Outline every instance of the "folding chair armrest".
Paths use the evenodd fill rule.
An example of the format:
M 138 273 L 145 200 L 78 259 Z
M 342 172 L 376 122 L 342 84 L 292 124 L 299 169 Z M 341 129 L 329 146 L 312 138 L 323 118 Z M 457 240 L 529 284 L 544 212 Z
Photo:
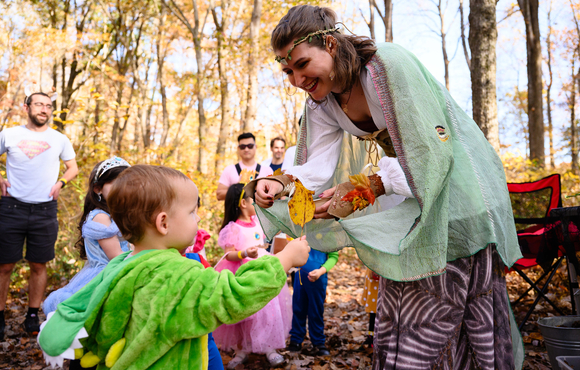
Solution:
M 558 222 L 560 219 L 560 217 L 547 217 L 543 218 L 514 218 L 515 223 L 518 224 L 552 224 Z

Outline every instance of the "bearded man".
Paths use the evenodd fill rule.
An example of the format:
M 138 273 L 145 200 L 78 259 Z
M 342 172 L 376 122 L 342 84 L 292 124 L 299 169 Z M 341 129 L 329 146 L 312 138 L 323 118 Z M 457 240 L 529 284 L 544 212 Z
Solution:
M 54 248 L 58 233 L 57 200 L 60 190 L 77 175 L 78 171 L 74 150 L 68 138 L 61 133 L 49 127 L 52 116 L 53 106 L 51 98 L 46 94 L 39 92 L 30 95 L 25 99 L 24 108 L 28 116 L 26 125 L 4 129 L 0 134 L 0 155 L 7 152 L 6 165 L 7 180 L 0 175 L 0 186 L 1 192 L 0 209 L 0 341 L 3 341 L 5 325 L 4 311 L 10 284 L 10 278 L 15 264 L 23 258 L 23 247 L 26 242 L 26 258 L 30 267 L 29 288 L 29 308 L 24 324 L 25 331 L 32 335 L 37 334 L 39 330 L 38 311 L 46 288 L 47 276 L 46 263 L 56 257 Z M 59 179 L 60 159 L 65 163 L 66 170 Z

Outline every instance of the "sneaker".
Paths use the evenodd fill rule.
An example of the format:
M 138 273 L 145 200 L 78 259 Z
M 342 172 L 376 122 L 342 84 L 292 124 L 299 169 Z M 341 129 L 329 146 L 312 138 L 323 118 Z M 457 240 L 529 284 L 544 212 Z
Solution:
M 302 347 L 302 344 L 300 344 L 290 341 L 289 345 L 286 348 L 287 351 L 294 352 L 300 352 Z
M 307 350 L 304 351 L 306 355 L 313 356 L 329 356 L 330 352 L 329 351 L 325 345 L 322 345 L 318 346 L 314 346 L 308 350 L 306 351 Z
M 236 368 L 238 365 L 243 364 L 248 361 L 248 354 L 244 353 L 239 353 L 231 360 L 229 362 L 226 367 L 228 370 L 232 370 Z
M 31 314 L 33 315 L 28 316 L 28 314 L 23 324 L 26 332 L 30 335 L 36 335 L 38 334 L 40 330 L 39 319 L 37 315 L 35 314 Z
M 323 345 L 321 346 L 313 347 L 318 349 L 318 351 L 316 354 L 316 356 L 328 356 L 331 354 L 325 345 Z
M 280 365 L 284 363 L 285 361 L 284 357 L 280 354 L 275 351 L 273 351 L 267 354 L 267 358 L 269 362 L 271 367 L 275 367 Z

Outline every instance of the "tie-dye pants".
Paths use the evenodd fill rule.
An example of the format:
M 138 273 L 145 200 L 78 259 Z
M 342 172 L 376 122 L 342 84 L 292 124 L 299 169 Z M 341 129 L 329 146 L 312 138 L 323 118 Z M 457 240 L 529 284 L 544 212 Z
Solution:
M 514 369 L 514 363 L 509 315 L 510 310 L 506 287 L 504 265 L 493 244 L 469 257 L 459 259 L 448 263 L 445 274 L 411 282 L 397 282 L 381 278 L 380 283 L 377 316 L 375 329 L 373 370 L 470 369 Z

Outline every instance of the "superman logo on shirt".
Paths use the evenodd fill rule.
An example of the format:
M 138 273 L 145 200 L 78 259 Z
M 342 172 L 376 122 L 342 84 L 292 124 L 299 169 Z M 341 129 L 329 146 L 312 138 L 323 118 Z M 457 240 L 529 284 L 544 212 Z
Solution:
M 24 154 L 30 159 L 34 158 L 50 148 L 50 146 L 47 142 L 43 141 L 27 140 L 21 140 L 17 145 Z

